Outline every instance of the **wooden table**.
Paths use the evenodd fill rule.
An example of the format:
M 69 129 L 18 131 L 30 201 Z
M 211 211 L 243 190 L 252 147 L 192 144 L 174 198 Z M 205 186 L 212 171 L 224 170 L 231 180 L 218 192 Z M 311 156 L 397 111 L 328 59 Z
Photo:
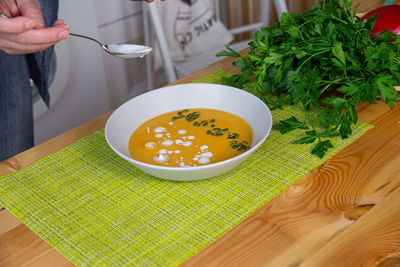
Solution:
M 351 266 L 398 266 L 400 262 L 400 104 L 391 110 L 381 102 L 375 105 L 359 105 L 359 120 L 375 125 L 375 127 L 278 196 L 201 252 L 182 265 L 191 266 Z M 72 266 L 72 264 L 20 222 L 6 210 L 0 207 L 0 266 Z M 28 166 L 33 162 L 66 146 L 104 127 L 110 112 L 102 116 L 5 161 L 0 164 L 0 176 Z M 231 59 L 225 59 L 180 80 L 175 83 L 186 83 L 205 76 L 221 68 L 233 72 L 237 71 L 231 64 Z

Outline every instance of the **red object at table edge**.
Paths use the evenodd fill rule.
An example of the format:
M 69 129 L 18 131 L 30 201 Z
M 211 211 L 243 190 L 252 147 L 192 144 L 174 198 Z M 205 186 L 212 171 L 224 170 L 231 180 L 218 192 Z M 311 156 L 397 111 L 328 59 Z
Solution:
M 386 30 L 389 30 L 398 35 L 400 35 L 400 5 L 387 5 L 389 6 L 384 6 L 371 11 L 365 15 L 361 18 L 363 20 L 373 16 L 375 13 L 379 13 L 375 24 L 372 30 L 373 33 L 377 35 L 381 33 Z

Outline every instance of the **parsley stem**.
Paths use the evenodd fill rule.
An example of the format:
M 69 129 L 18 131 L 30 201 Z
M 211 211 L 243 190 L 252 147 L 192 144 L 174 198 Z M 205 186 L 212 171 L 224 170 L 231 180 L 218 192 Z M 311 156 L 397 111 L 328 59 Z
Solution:
M 298 28 L 299 28 L 311 22 L 313 22 L 313 20 L 310 20 L 306 21 L 298 26 Z
M 347 22 L 335 17 L 330 17 L 335 20 L 336 20 L 345 24 L 349 24 Z
M 343 79 L 336 79 L 338 80 L 328 81 L 326 80 L 316 81 L 316 83 L 320 83 L 331 84 L 336 84 L 343 81 Z
M 349 82 L 351 82 L 348 76 L 347 75 L 346 66 L 344 66 L 344 74 L 346 78 Z
M 331 84 L 327 84 L 320 92 L 321 92 L 321 96 L 325 91 L 325 90 L 331 86 Z
M 362 28 L 358 30 L 354 33 L 357 34 L 362 31 L 366 31 L 366 32 L 370 33 L 370 30 L 363 28 Z
M 311 56 L 304 61 L 300 66 L 301 67 L 297 68 L 297 71 L 299 71 L 304 64 L 312 58 L 320 54 L 322 54 L 331 50 L 332 49 L 327 49 L 325 50 L 324 50 Z

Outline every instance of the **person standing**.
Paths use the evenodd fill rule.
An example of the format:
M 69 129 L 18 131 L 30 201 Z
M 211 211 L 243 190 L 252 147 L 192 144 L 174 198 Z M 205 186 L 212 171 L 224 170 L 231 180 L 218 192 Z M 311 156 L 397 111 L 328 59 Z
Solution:
M 0 162 L 33 146 L 33 112 L 30 79 L 35 83 L 44 102 L 49 105 L 48 81 L 50 62 L 53 51 L 53 45 L 69 37 L 69 28 L 62 19 L 57 19 L 58 7 L 58 0 L 0 0 L 0 11 L 5 17 L 0 16 Z M 154 0 L 144 0 L 150 3 Z
M 49 67 L 53 49 L 53 45 L 69 37 L 69 27 L 61 20 L 57 19 L 58 5 L 58 0 L 0 0 L 0 12 L 11 18 L 0 17 L 0 162 L 33 146 L 33 115 L 30 78 L 34 81 L 44 101 L 49 105 L 48 82 Z

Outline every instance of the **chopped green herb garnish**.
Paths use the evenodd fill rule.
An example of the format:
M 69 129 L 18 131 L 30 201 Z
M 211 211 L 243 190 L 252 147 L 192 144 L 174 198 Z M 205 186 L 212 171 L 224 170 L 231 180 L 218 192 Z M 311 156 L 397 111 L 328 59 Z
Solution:
M 233 149 L 240 151 L 238 152 L 243 152 L 249 150 L 250 148 L 250 146 L 249 146 L 247 141 L 240 142 L 240 143 L 237 141 L 232 141 L 231 140 L 230 145 Z
M 203 126 L 207 126 L 209 122 L 204 120 L 202 121 L 201 122 L 202 127 Z
M 212 128 L 212 129 L 207 131 L 206 133 L 213 136 L 220 136 L 224 135 L 222 130 L 219 128 Z
M 230 134 L 229 132 L 227 138 L 230 139 L 235 139 L 239 138 L 239 134 L 230 132 Z
M 173 121 L 175 121 L 182 118 L 185 118 L 185 115 L 182 114 L 185 113 L 189 111 L 190 110 L 184 109 L 186 110 L 179 111 L 177 112 L 177 116 L 174 116 L 170 119 Z
M 191 122 L 199 118 L 200 116 L 200 112 L 196 111 L 191 113 L 190 113 L 185 117 L 186 121 Z

